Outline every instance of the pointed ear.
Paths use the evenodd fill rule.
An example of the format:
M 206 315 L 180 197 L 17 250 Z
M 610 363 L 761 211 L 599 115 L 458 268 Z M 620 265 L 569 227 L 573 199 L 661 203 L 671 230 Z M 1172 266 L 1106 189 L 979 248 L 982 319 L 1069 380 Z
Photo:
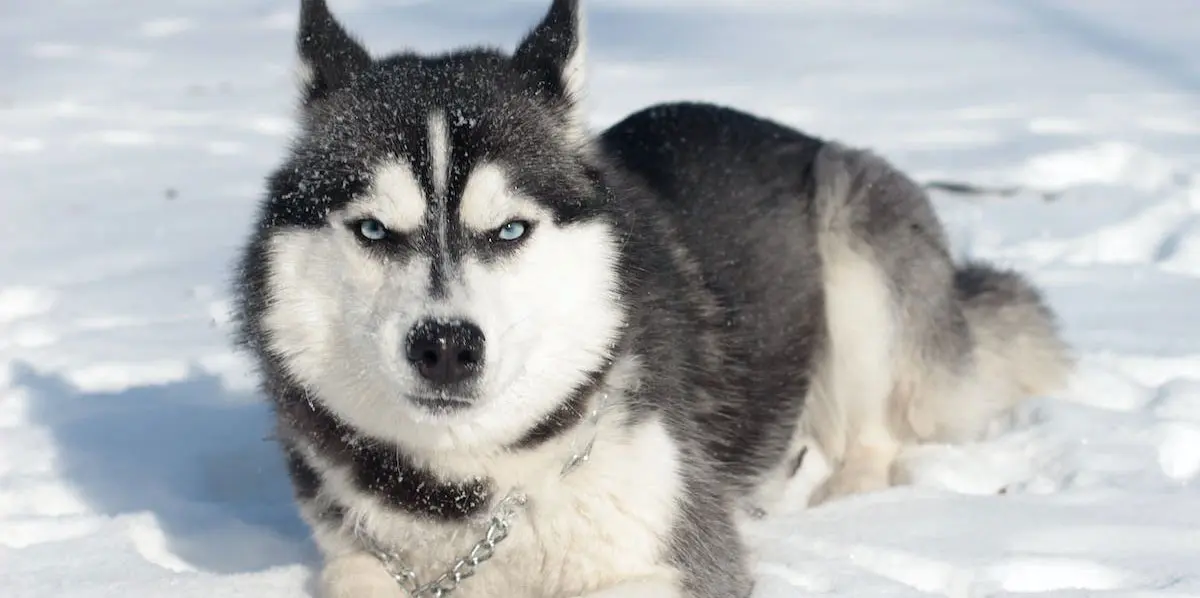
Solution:
M 330 12 L 324 0 L 301 0 L 300 21 L 297 42 L 301 68 L 300 78 L 305 104 L 318 100 L 347 84 L 369 66 L 372 60 L 367 50 L 347 33 Z
M 513 56 L 514 64 L 524 76 L 536 96 L 561 109 L 568 125 L 580 134 L 584 133 L 586 121 L 581 111 L 586 79 L 586 45 L 584 21 L 579 0 L 554 0 L 549 11 L 538 26 L 533 29 L 519 45 Z

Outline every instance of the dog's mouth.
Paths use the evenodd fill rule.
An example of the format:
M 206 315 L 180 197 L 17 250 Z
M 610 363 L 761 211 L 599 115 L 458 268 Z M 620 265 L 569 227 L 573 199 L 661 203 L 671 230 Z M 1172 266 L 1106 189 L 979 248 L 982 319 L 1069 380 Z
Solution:
M 411 395 L 407 398 L 415 405 L 432 413 L 440 415 L 448 414 L 465 410 L 474 404 L 474 401 L 465 398 L 448 395 Z

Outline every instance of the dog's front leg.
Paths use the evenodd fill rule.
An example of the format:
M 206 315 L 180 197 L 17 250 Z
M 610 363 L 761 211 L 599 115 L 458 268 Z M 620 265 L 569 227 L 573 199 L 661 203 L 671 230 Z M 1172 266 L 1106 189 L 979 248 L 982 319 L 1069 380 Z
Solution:
M 326 563 L 320 575 L 319 582 L 320 598 L 406 598 L 398 584 L 388 573 L 382 564 L 370 554 L 359 552 L 353 552 L 333 558 Z

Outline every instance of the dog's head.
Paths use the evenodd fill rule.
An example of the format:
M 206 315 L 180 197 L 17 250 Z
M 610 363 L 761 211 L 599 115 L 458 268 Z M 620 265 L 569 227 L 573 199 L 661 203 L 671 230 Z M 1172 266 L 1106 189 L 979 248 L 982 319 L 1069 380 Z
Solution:
M 301 128 L 286 162 L 271 176 L 258 239 L 246 260 L 260 263 L 256 327 L 263 346 L 293 379 L 349 424 L 378 436 L 440 446 L 508 442 L 553 409 L 606 363 L 623 321 L 618 284 L 619 241 L 607 215 L 607 193 L 599 172 L 590 162 L 588 139 L 579 103 L 584 77 L 582 20 L 576 0 L 555 0 L 546 15 L 511 54 L 492 49 L 467 49 L 434 56 L 404 53 L 376 59 L 344 30 L 321 0 L 303 0 L 298 44 L 302 67 Z

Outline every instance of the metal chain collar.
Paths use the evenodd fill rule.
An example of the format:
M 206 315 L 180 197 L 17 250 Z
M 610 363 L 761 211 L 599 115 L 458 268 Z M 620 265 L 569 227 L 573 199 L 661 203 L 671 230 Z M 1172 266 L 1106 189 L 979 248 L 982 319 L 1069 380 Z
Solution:
M 527 496 L 517 488 L 512 488 L 494 507 L 488 519 L 488 525 L 482 539 L 472 546 L 466 555 L 456 560 L 453 565 L 435 579 L 425 583 L 419 582 L 416 572 L 406 564 L 398 554 L 385 550 L 359 530 L 358 537 L 367 544 L 367 548 L 382 564 L 387 572 L 410 598 L 443 598 L 456 590 L 463 581 L 475 575 L 478 567 L 493 557 L 498 545 L 508 537 L 513 520 L 526 506 Z M 608 393 L 603 393 L 581 424 L 581 429 L 573 437 L 571 445 L 572 451 L 560 472 L 560 477 L 565 477 L 589 460 L 596 438 L 600 416 L 608 401 Z M 582 448 L 577 444 L 584 433 L 590 433 Z

